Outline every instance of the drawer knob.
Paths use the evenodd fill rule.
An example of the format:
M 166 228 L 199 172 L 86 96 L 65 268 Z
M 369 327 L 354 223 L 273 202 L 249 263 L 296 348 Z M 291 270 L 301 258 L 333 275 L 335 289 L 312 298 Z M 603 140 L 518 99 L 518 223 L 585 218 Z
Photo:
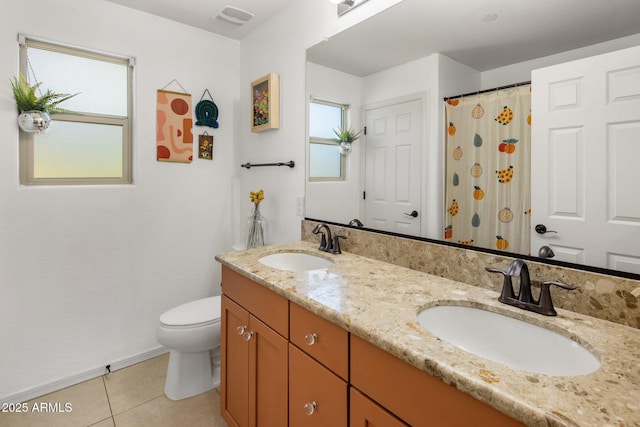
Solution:
M 244 335 L 244 334 L 246 330 L 246 326 L 238 326 L 236 329 L 237 334 L 240 335 Z
M 243 339 L 246 341 L 250 341 L 252 338 L 254 334 L 254 332 L 250 331 L 248 331 L 243 334 Z
M 304 413 L 307 415 L 312 415 L 315 411 L 317 407 L 317 403 L 314 401 L 306 403 L 305 402 L 304 409 Z
M 305 343 L 310 346 L 314 344 L 317 341 L 318 337 L 316 333 L 313 333 L 305 335 L 304 340 Z

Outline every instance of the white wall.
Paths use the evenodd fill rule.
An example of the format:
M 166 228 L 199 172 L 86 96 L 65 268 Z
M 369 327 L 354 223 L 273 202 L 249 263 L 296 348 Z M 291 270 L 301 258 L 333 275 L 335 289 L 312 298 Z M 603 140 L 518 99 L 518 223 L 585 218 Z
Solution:
M 241 124 L 238 130 L 237 156 L 241 163 L 278 162 L 292 160 L 296 162 L 295 168 L 277 167 L 252 168 L 240 170 L 239 187 L 240 200 L 234 205 L 239 218 L 248 216 L 251 207 L 248 200 L 249 192 L 261 188 L 265 190 L 265 198 L 261 210 L 270 222 L 267 239 L 272 244 L 300 239 L 300 216 L 296 215 L 296 199 L 305 195 L 306 167 L 306 118 L 307 100 L 305 86 L 306 48 L 398 2 L 400 0 L 380 0 L 368 2 L 340 18 L 336 15 L 336 6 L 326 0 L 307 0 L 292 3 L 275 17 L 242 40 L 241 65 L 241 95 L 240 110 Z M 250 82 L 271 71 L 280 74 L 280 129 L 251 134 L 249 118 L 251 113 L 249 90 Z M 241 241 L 241 234 L 235 234 L 236 241 Z
M 29 397 L 33 389 L 66 382 L 103 372 L 104 366 L 158 349 L 154 334 L 159 315 L 168 308 L 187 301 L 219 293 L 220 269 L 213 256 L 231 247 L 231 183 L 237 161 L 233 152 L 239 90 L 240 43 L 100 0 L 48 0 L 3 0 L 0 26 L 0 140 L 3 150 L 0 160 L 0 320 L 0 401 L 9 396 Z M 22 187 L 18 181 L 18 131 L 15 106 L 10 94 L 9 79 L 18 73 L 18 32 L 58 42 L 135 57 L 134 185 L 114 186 Z M 155 161 L 155 92 L 175 78 L 193 95 L 194 106 L 207 87 L 220 108 L 220 129 L 194 128 L 194 135 L 206 130 L 215 137 L 213 161 L 195 159 L 191 165 Z

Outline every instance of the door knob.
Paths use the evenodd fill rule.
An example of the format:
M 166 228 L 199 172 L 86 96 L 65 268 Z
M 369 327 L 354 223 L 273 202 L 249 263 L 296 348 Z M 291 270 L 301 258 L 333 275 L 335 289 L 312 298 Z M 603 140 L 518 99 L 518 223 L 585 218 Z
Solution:
M 535 230 L 538 234 L 553 233 L 557 233 L 557 231 L 547 230 L 546 226 L 542 224 L 539 224 L 535 226 Z
M 410 213 L 404 213 L 405 215 L 410 216 L 414 218 L 418 217 L 419 214 L 418 213 L 416 210 L 414 210 Z

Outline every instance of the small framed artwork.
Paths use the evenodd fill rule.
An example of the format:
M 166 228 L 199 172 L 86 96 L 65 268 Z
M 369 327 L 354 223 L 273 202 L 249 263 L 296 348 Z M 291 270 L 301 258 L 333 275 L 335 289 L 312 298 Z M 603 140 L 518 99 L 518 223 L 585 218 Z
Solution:
M 251 132 L 261 132 L 266 130 L 279 128 L 279 78 L 278 74 L 271 73 L 251 82 L 252 110 L 252 119 Z

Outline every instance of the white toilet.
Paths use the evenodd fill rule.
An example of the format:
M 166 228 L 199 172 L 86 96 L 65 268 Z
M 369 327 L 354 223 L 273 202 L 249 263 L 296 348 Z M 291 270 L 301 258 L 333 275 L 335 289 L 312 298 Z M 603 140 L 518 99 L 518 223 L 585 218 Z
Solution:
M 220 379 L 220 344 L 221 296 L 215 296 L 194 301 L 175 307 L 163 313 L 160 317 L 156 333 L 157 342 L 170 350 L 170 355 L 164 390 L 166 396 L 173 400 L 179 400 L 205 392 L 219 385 Z

